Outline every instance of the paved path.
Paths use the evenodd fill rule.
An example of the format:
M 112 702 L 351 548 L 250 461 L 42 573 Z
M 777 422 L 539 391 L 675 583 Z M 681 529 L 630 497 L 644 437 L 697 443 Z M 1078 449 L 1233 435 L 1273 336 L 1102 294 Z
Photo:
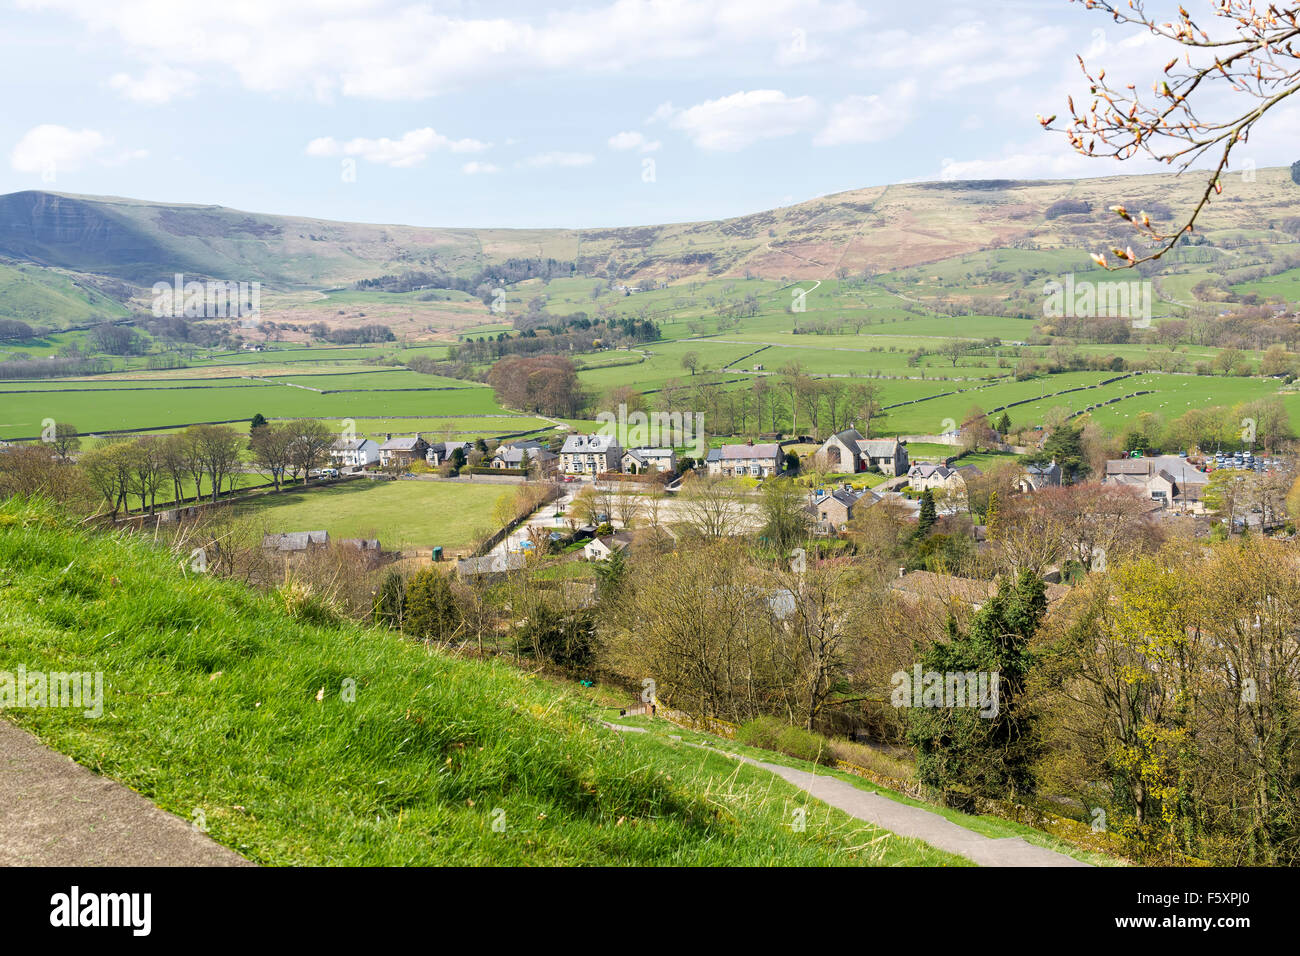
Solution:
M 965 857 L 982 866 L 1090 866 L 1082 861 L 1029 843 L 1021 837 L 991 838 L 962 827 L 931 811 L 901 803 L 830 776 L 816 774 L 733 754 L 735 758 L 772 772 L 814 797 L 855 817 L 879 826 L 900 836 L 917 838 L 939 849 Z
M 766 762 L 715 748 L 691 744 L 761 768 L 775 774 L 813 797 L 846 813 L 904 837 L 916 838 L 937 848 L 967 858 L 982 866 L 1068 867 L 1090 865 L 1066 855 L 1029 843 L 1021 837 L 991 838 L 958 825 L 935 812 L 901 803 L 833 777 Z M 620 725 L 602 721 L 605 727 L 622 732 L 645 732 L 644 728 Z
M 193 828 L 190 823 L 162 810 L 141 795 L 116 782 L 93 773 L 7 721 L 0 718 L 0 866 L 236 866 L 252 864 Z

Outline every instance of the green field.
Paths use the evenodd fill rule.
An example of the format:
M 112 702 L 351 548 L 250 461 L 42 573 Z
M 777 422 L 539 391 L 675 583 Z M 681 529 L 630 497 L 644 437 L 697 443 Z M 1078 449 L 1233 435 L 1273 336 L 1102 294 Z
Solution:
M 1236 292 L 1254 292 L 1266 297 L 1279 297 L 1294 306 L 1300 303 L 1300 269 L 1293 269 L 1274 276 L 1251 282 L 1242 283 L 1233 287 Z
M 132 430 L 153 426 L 174 427 L 197 422 L 220 421 L 246 421 L 259 412 L 270 419 L 308 417 L 339 421 L 364 417 L 504 415 L 488 387 L 468 384 L 451 390 L 394 392 L 368 390 L 322 394 L 288 385 L 225 384 L 211 388 L 148 390 L 113 389 L 99 392 L 34 390 L 29 392 L 0 394 L 0 437 L 37 437 L 43 418 L 73 424 L 83 433 L 114 430 Z
M 259 496 L 247 505 L 240 505 L 238 515 L 264 532 L 275 533 L 325 529 L 332 538 L 379 538 L 385 549 L 443 547 L 449 552 L 465 549 L 474 543 L 478 533 L 489 533 L 496 528 L 492 513 L 499 497 L 514 494 L 514 486 L 499 484 L 413 480 L 381 481 L 357 479 L 328 487 L 286 494 Z

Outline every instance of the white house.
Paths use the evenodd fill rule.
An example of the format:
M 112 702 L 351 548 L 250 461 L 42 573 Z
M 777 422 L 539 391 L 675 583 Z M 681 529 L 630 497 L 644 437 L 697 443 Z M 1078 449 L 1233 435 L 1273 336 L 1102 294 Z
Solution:
M 587 474 L 592 475 L 618 471 L 622 456 L 622 450 L 612 436 L 595 434 L 591 435 L 576 434 L 566 437 L 560 453 L 560 469 L 567 474 Z
M 348 440 L 340 439 L 334 442 L 330 450 L 330 460 L 336 467 L 345 468 L 361 468 L 379 461 L 379 446 L 375 441 L 366 438 Z
M 591 539 L 584 547 L 584 554 L 588 560 L 599 561 L 608 560 L 615 552 L 624 550 L 630 543 L 632 536 L 624 531 Z
M 676 472 L 676 461 L 675 452 L 670 448 L 643 448 L 630 449 L 624 453 L 621 462 L 622 472 L 630 474 L 642 474 L 652 467 L 660 473 L 671 474 Z
M 953 468 L 939 464 L 919 464 L 911 466 L 907 474 L 910 488 L 917 491 L 934 490 L 958 490 L 964 488 L 969 480 L 980 477 L 982 473 L 976 466 L 970 465 Z

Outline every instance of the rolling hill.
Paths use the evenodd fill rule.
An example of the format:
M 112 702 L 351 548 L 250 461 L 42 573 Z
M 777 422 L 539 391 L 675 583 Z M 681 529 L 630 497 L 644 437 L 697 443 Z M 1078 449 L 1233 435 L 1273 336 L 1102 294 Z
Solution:
M 181 272 L 197 277 L 260 282 L 283 293 L 345 286 L 362 279 L 412 270 L 433 270 L 464 276 L 512 258 L 547 258 L 576 263 L 578 273 L 607 278 L 672 280 L 724 276 L 800 279 L 889 272 L 995 249 L 1091 251 L 1116 241 L 1131 242 L 1134 234 L 1106 210 L 1116 203 L 1150 211 L 1157 223 L 1171 224 L 1190 211 L 1204 183 L 1199 174 L 1164 174 L 1065 181 L 963 181 L 916 183 L 854 190 L 742 217 L 717 221 L 596 229 L 465 229 L 347 223 L 250 213 L 217 206 L 185 205 L 29 191 L 0 196 L 0 257 L 45 268 L 116 278 L 143 288 Z M 1282 167 L 1226 178 L 1223 192 L 1203 215 L 1197 232 L 1223 248 L 1245 243 L 1288 244 L 1300 242 L 1300 188 Z M 67 325 L 72 315 L 53 299 L 25 317 Z M 0 297 L 0 313 L 10 318 L 10 306 Z

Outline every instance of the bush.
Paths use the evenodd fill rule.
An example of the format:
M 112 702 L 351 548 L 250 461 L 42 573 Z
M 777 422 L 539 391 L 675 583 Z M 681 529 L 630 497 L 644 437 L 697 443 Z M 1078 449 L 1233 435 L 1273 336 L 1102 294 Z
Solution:
M 777 717 L 763 716 L 750 721 L 742 726 L 737 733 L 737 740 L 749 746 L 774 751 L 813 763 L 832 764 L 835 758 L 828 741 L 820 735 L 786 723 Z

